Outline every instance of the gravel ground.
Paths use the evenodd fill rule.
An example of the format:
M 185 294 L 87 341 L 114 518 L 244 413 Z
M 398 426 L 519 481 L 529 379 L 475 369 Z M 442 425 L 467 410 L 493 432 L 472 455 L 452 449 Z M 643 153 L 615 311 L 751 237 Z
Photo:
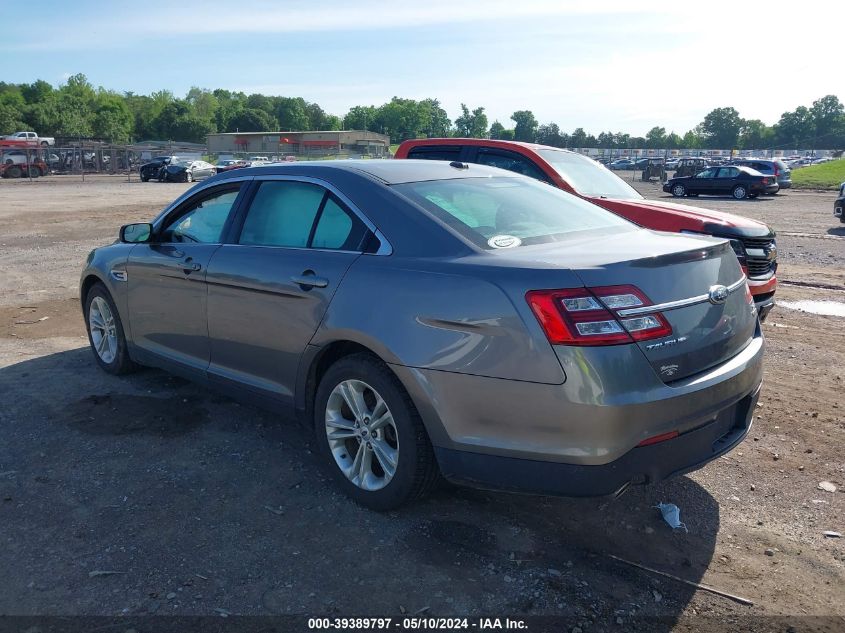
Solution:
M 127 182 L 114 178 L 49 177 L 32 183 L 0 181 L 0 426 L 0 524 L 2 528 L 0 614 L 23 615 L 381 615 L 555 615 L 583 630 L 695 631 L 728 623 L 741 630 L 842 630 L 845 625 L 845 540 L 823 537 L 824 530 L 843 532 L 845 410 L 840 397 L 845 377 L 845 337 L 842 319 L 776 308 L 764 328 L 768 339 L 765 386 L 754 428 L 740 448 L 695 473 L 610 500 L 528 497 L 445 487 L 426 500 L 398 513 L 378 514 L 359 508 L 336 491 L 311 454 L 309 434 L 297 425 L 152 369 L 121 379 L 98 371 L 87 348 L 77 295 L 78 272 L 89 249 L 112 240 L 120 223 L 148 219 L 185 189 L 185 185 Z M 777 228 L 783 280 L 838 286 L 835 290 L 783 284 L 778 298 L 845 300 L 845 239 L 831 212 L 831 193 L 788 192 L 756 201 L 698 197 L 685 202 L 763 220 Z M 612 555 L 745 597 L 754 602 L 750 607 L 619 562 Z M 652 506 L 661 501 L 677 503 L 690 532 L 671 531 Z M 634 184 L 649 197 L 666 198 L 657 185 Z M 817 488 L 823 480 L 837 485 L 835 494 Z

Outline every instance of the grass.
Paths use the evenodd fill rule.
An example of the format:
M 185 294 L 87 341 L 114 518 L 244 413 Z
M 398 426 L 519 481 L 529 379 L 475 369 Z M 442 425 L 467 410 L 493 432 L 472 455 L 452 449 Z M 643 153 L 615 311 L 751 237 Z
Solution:
M 845 159 L 840 159 L 829 162 L 800 168 L 792 171 L 791 177 L 794 188 L 829 189 L 838 189 L 841 183 L 845 182 Z

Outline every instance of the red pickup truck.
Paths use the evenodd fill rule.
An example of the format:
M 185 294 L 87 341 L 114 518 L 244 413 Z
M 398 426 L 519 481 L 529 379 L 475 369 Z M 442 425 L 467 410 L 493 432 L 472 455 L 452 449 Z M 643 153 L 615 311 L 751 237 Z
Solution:
M 548 146 L 521 142 L 463 138 L 432 138 L 404 141 L 396 151 L 395 159 L 429 159 L 483 164 L 503 168 L 536 178 L 590 201 L 643 227 L 661 231 L 709 234 L 729 240 L 747 277 L 761 320 L 765 318 L 773 306 L 776 286 L 777 252 L 775 231 L 765 224 L 740 216 L 670 202 L 647 200 L 622 179 L 596 161 L 577 153 Z

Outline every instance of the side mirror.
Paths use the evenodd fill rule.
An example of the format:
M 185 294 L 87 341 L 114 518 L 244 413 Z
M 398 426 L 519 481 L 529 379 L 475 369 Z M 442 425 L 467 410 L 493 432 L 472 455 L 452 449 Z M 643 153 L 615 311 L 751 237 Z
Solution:
M 149 242 L 151 238 L 153 228 L 151 223 L 135 223 L 122 226 L 119 233 L 119 240 L 123 243 L 142 243 Z

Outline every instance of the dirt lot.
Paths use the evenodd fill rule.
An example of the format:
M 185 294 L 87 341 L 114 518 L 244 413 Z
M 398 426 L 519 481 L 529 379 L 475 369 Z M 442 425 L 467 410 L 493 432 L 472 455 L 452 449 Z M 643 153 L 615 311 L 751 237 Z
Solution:
M 34 182 L 0 182 L 0 531 L 0 614 L 27 615 L 390 615 L 564 616 L 567 630 L 701 630 L 709 626 L 739 630 L 845 630 L 845 539 L 824 537 L 824 530 L 845 531 L 845 405 L 840 396 L 845 384 L 845 332 L 842 319 L 776 308 L 764 328 L 768 338 L 765 385 L 754 428 L 740 448 L 693 474 L 611 500 L 528 497 L 449 488 L 404 511 L 381 515 L 360 508 L 335 491 L 315 462 L 308 434 L 294 424 L 150 369 L 120 380 L 98 371 L 88 350 L 78 304 L 77 274 L 89 249 L 113 240 L 120 223 L 148 219 L 186 185 L 49 177 Z M 838 289 L 783 284 L 777 292 L 780 299 L 845 299 L 845 230 L 831 216 L 831 193 L 788 192 L 756 201 L 699 198 L 688 202 L 764 220 L 778 229 L 782 280 Z M 620 563 L 612 555 L 751 599 L 750 607 Z M 652 506 L 661 501 L 677 503 L 690 532 L 671 531 Z M 649 197 L 666 197 L 656 185 L 636 185 Z M 819 490 L 822 480 L 835 483 L 837 493 Z

